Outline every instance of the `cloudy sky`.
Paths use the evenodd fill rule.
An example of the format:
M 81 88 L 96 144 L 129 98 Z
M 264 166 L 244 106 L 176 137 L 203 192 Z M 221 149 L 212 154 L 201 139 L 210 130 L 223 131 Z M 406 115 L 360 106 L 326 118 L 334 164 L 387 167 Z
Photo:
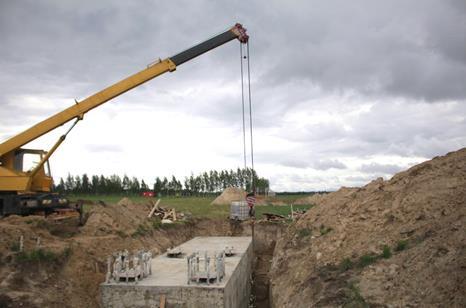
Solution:
M 386 178 L 414 164 L 466 146 L 466 4 L 465 0 L 385 1 L 60 1 L 0 1 L 0 142 L 109 85 L 141 69 L 158 58 L 169 57 L 240 22 L 248 29 L 250 39 L 255 158 L 257 173 L 270 179 L 272 189 L 277 191 L 330 190 L 345 186 L 359 186 L 379 176 Z M 233 41 L 182 65 L 176 71 L 157 78 L 89 112 L 71 133 L 52 159 L 53 175 L 57 178 L 68 174 L 126 174 L 143 178 L 150 183 L 158 176 L 176 175 L 181 177 L 206 170 L 235 168 L 243 165 L 239 42 Z M 33 142 L 28 147 L 47 148 L 68 128 L 64 126 Z

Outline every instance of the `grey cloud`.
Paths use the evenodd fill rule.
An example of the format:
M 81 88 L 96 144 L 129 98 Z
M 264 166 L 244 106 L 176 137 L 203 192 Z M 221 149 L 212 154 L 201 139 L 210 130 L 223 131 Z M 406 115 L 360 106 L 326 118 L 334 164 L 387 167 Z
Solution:
M 466 146 L 466 89 L 464 85 L 466 74 L 466 6 L 463 0 L 389 1 L 278 1 L 242 3 L 229 1 L 180 1 L 176 13 L 171 2 L 57 1 L 1 1 L 0 6 L 0 111 L 2 136 L 13 135 L 18 127 L 26 128 L 72 102 L 72 98 L 82 99 L 140 69 L 159 57 L 171 56 L 239 21 L 247 27 L 251 36 L 252 91 L 255 135 L 259 141 L 265 135 L 291 142 L 295 147 L 266 151 L 257 146 L 256 151 L 258 161 L 299 168 L 326 168 L 348 157 L 369 158 L 375 155 L 396 155 L 406 157 L 431 157 Z M 241 117 L 238 43 L 231 42 L 177 68 L 176 72 L 162 76 L 112 101 L 151 111 L 164 110 L 188 114 L 214 121 L 221 127 L 229 127 L 241 134 Z M 60 102 L 48 111 L 26 106 L 14 99 L 20 95 L 31 95 L 43 99 L 45 104 L 52 99 Z M 351 112 L 362 103 L 373 105 L 369 112 L 347 118 L 345 124 L 334 119 Z M 334 121 L 315 118 L 314 110 L 327 110 Z M 309 123 L 293 118 L 302 113 L 314 117 Z M 335 188 L 340 184 L 336 179 L 324 179 L 333 183 L 328 185 Z M 214 89 L 228 89 L 224 91 L 204 90 L 207 83 Z M 290 176 L 286 180 L 301 183 L 305 181 Z M 90 151 L 106 151 L 102 148 L 90 145 Z M 154 18 L 154 12 L 167 12 Z
M 385 164 L 372 163 L 368 164 L 364 164 L 358 169 L 361 171 L 367 173 L 376 173 L 389 174 L 393 174 L 405 169 L 405 167 L 391 164 Z
M 396 1 L 375 2 L 371 1 L 343 2 L 328 1 L 323 3 L 307 2 L 307 5 L 291 6 L 282 14 L 288 17 L 296 27 L 294 32 L 287 35 L 280 35 L 283 39 L 274 51 L 293 61 L 279 61 L 264 75 L 266 81 L 275 84 L 286 78 L 291 79 L 307 79 L 329 90 L 353 89 L 361 93 L 380 96 L 408 97 L 430 101 L 450 99 L 465 99 L 466 91 L 462 83 L 466 76 L 466 45 L 463 33 L 466 17 L 464 11 L 459 11 L 448 3 L 433 1 L 416 2 Z M 281 34 L 289 30 L 281 27 L 282 23 L 277 23 L 273 29 Z M 289 46 L 299 46 L 302 48 L 289 48 Z
M 362 183 L 367 183 L 372 179 L 375 177 L 371 176 L 346 176 L 348 177 L 344 177 L 344 180 L 353 182 Z
M 310 164 L 308 161 L 300 160 L 284 160 L 286 161 L 282 161 L 280 164 L 287 167 L 300 168 L 306 168 L 310 166 Z
M 337 169 L 346 169 L 347 167 L 346 165 L 339 161 L 335 159 L 334 160 L 330 159 L 325 159 L 327 160 L 320 160 L 314 163 L 313 166 L 314 169 L 320 170 Z

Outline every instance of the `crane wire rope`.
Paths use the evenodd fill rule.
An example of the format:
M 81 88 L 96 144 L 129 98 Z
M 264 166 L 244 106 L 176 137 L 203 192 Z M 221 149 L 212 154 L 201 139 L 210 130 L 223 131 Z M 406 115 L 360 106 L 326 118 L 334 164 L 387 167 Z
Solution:
M 250 63 L 249 40 L 246 44 L 246 54 L 247 55 L 243 56 L 243 44 L 240 44 L 241 71 L 242 105 L 243 134 L 243 150 L 245 170 L 247 167 L 246 140 L 245 110 L 244 72 L 243 67 L 243 60 L 246 59 L 247 63 L 247 78 L 248 96 L 249 118 L 250 139 L 251 165 L 251 190 L 255 195 L 256 184 L 254 175 L 255 171 L 254 166 L 254 158 L 253 135 L 253 126 L 252 109 L 251 88 L 250 67 Z
M 244 166 L 245 171 L 247 167 L 246 141 L 245 118 L 245 110 L 244 89 L 244 80 L 243 75 L 244 77 L 243 68 L 243 44 L 239 43 L 240 49 L 240 57 L 241 77 L 241 86 L 242 106 L 242 122 L 243 142 L 243 150 Z

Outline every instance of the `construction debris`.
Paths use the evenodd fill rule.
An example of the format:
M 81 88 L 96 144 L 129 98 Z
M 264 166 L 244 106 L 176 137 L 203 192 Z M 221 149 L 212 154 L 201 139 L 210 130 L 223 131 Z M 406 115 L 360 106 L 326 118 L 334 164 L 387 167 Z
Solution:
M 171 209 L 160 207 L 159 208 L 159 204 L 161 199 L 158 199 L 156 203 L 153 206 L 147 217 L 149 218 L 156 217 L 160 218 L 163 224 L 164 223 L 172 223 L 177 220 L 185 217 L 183 213 L 176 214 L 176 209 L 173 208 Z
M 232 246 L 225 246 L 224 253 L 225 251 L 225 256 L 230 257 L 234 255 L 235 255 L 234 247 Z
M 161 199 L 158 199 L 156 203 L 153 206 L 150 212 L 147 217 L 150 218 L 152 217 L 154 213 L 158 208 L 158 204 L 159 204 Z M 152 199 L 151 202 L 153 202 Z
M 174 247 L 176 248 L 169 248 L 167 251 L 167 257 L 174 258 L 179 258 L 182 254 L 182 252 L 180 248 L 178 247 Z
M 308 211 L 304 209 L 300 209 L 302 210 L 295 210 L 292 212 L 292 216 L 291 219 L 294 221 L 298 220 Z
M 271 213 L 263 213 L 262 215 L 266 217 L 264 218 L 268 221 L 275 221 L 284 220 L 286 217 L 282 215 Z

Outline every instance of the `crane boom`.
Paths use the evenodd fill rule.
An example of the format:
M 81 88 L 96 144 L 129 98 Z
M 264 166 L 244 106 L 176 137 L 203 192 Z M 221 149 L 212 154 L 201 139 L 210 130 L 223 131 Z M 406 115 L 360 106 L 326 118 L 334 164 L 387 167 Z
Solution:
M 200 55 L 224 44 L 234 39 L 238 39 L 242 43 L 247 43 L 249 38 L 241 24 L 237 24 L 227 30 L 182 52 L 150 65 L 146 68 L 98 92 L 35 125 L 0 144 L 0 216 L 14 213 L 19 214 L 30 213 L 34 208 L 48 212 L 55 206 L 61 206 L 68 203 L 50 193 L 53 183 L 48 164 L 50 157 L 66 138 L 66 134 L 73 128 L 77 121 L 82 120 L 85 113 L 134 88 L 162 74 L 175 71 L 178 66 Z M 22 148 L 23 146 L 73 119 L 76 121 L 67 132 L 53 145 L 49 151 L 29 149 Z M 40 159 L 37 165 L 30 170 L 23 170 L 23 157 L 28 154 L 39 155 Z M 48 170 L 47 174 L 45 166 Z

